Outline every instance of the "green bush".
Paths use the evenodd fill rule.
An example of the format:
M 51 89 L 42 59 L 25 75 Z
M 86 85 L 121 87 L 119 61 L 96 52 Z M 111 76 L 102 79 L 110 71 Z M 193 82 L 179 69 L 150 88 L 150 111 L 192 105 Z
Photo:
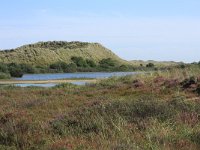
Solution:
M 53 64 L 52 64 L 48 67 L 51 69 L 56 70 L 56 72 L 76 72 L 77 70 L 77 65 L 74 63 L 66 64 L 68 63 L 62 62 L 58 62 Z
M 65 70 L 67 68 L 68 64 L 64 62 L 57 62 L 55 63 L 50 65 L 50 69 L 53 69 L 61 71 Z
M 0 63 L 0 72 L 4 73 L 3 75 L 4 77 L 6 73 L 7 74 L 9 75 L 9 74 L 13 77 L 20 77 L 25 73 L 36 73 L 37 71 L 37 69 L 31 65 L 25 64 L 20 64 L 12 63 L 8 64 Z
M 23 74 L 23 70 L 22 70 L 20 65 L 13 63 L 12 63 L 8 65 L 9 69 L 9 74 L 10 72 L 11 77 L 22 77 L 24 73 Z
M 152 68 L 156 66 L 152 63 L 149 63 L 145 66 L 148 68 Z
M 182 69 L 186 68 L 186 65 L 185 64 L 181 64 L 179 67 Z
M 64 72 L 77 72 L 77 68 L 76 64 L 72 63 L 70 64 L 68 64 L 64 70 Z
M 100 66 L 100 67 L 105 68 L 115 67 L 117 65 L 116 62 L 117 61 L 115 61 L 110 58 L 106 58 L 108 59 L 103 59 L 99 62 Z
M 59 84 L 53 87 L 54 88 L 62 88 L 73 89 L 77 87 L 77 85 L 70 83 L 61 83 L 63 84 Z
M 6 64 L 0 63 L 0 72 L 7 73 L 8 71 L 8 66 Z
M 19 77 L 19 78 L 23 76 L 23 71 L 19 68 L 12 68 L 14 67 L 10 68 L 10 73 L 11 77 Z
M 35 68 L 31 65 L 25 64 L 20 64 L 20 68 L 22 69 L 23 73 L 27 73 L 32 74 L 36 72 Z
M 126 65 L 121 65 L 119 68 L 120 71 L 125 71 L 129 70 L 129 67 Z
M 81 57 L 72 57 L 71 59 L 77 66 L 78 67 L 87 67 L 88 66 L 86 61 Z
M 96 64 L 93 60 L 87 59 L 86 58 L 86 62 L 88 66 L 93 68 L 97 66 Z
M 0 72 L 0 79 L 9 79 L 10 78 L 10 74 Z

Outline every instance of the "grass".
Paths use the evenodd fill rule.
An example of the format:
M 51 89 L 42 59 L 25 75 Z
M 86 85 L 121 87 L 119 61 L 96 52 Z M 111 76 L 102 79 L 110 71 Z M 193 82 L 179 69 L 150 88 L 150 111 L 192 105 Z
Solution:
M 127 62 L 123 60 L 109 50 L 104 47 L 100 44 L 96 43 L 76 42 L 67 42 L 57 41 L 53 41 L 51 42 L 41 42 L 33 44 L 27 45 L 11 50 L 5 50 L 0 52 L 0 62 L 7 63 L 11 63 L 11 62 L 19 64 L 29 64 L 35 66 L 47 66 L 49 65 L 60 61 L 68 63 L 71 63 L 71 57 L 75 56 L 90 59 L 96 61 L 94 62 L 98 62 L 101 60 L 105 58 L 111 58 L 121 63 L 127 63 Z
M 51 88 L 33 88 L 1 87 L 0 92 L 0 149 L 48 149 L 52 150 L 73 149 L 77 150 L 82 149 L 112 149 L 116 150 L 139 149 L 200 149 L 200 107 L 199 86 L 200 82 L 198 76 L 200 69 L 196 66 L 192 66 L 184 69 L 173 69 L 163 72 L 158 71 L 147 74 L 143 74 L 132 76 L 120 77 L 122 78 L 115 77 L 100 81 L 97 83 L 84 86 L 77 86 L 70 84 L 64 84 Z M 185 82 L 192 79 L 196 79 L 188 87 L 184 86 Z

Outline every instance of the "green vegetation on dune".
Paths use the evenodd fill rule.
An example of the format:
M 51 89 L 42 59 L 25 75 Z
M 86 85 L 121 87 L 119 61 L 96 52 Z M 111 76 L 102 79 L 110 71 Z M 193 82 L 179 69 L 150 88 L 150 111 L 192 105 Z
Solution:
M 127 63 L 127 62 L 121 59 L 116 55 L 101 45 L 97 43 L 75 42 L 69 42 L 55 41 L 53 42 L 41 42 L 34 44 L 27 45 L 14 49 L 10 50 L 0 51 L 0 62 L 7 63 L 28 64 L 30 64 L 36 66 L 47 66 L 49 65 L 60 61 L 68 63 L 71 63 L 71 57 L 80 57 L 98 62 L 102 60 L 103 59 L 110 58 L 119 62 L 120 63 Z
M 22 77 L 24 73 L 36 73 L 37 70 L 33 66 L 25 64 L 20 64 L 12 63 L 8 64 L 0 63 L 0 79 L 9 79 L 11 77 Z
M 0 79 L 3 79 L 11 77 L 21 77 L 25 73 L 52 73 L 83 72 L 112 71 L 133 71 L 136 69 L 126 61 L 120 58 L 109 50 L 97 43 L 75 42 L 69 42 L 55 41 L 53 42 L 41 42 L 34 44 L 26 45 L 15 49 L 9 50 L 0 51 Z
M 73 56 L 71 59 L 72 62 L 68 64 L 68 63 L 60 61 L 49 65 L 50 66 L 35 66 L 28 64 L 21 64 L 11 63 L 7 64 L 3 63 L 0 63 L 0 70 L 1 76 L 0 74 L 0 79 L 5 79 L 11 77 L 22 77 L 24 73 L 25 74 L 44 73 L 62 73 L 81 72 L 98 72 L 105 71 L 109 72 L 118 71 L 135 71 L 135 69 L 133 66 L 127 65 L 120 65 L 120 63 L 115 60 L 111 59 L 112 58 L 103 59 L 98 63 L 97 63 L 94 61 L 89 59 L 85 59 L 81 57 L 77 57 Z
M 196 64 L 177 68 L 171 68 L 168 70 L 151 72 L 149 73 L 123 77 L 115 77 L 100 81 L 98 83 L 85 86 L 77 86 L 70 84 L 64 84 L 51 88 L 28 88 L 6 87 L 0 87 L 0 149 L 48 149 L 52 150 L 71 149 L 162 149 L 200 149 L 200 121 L 199 117 L 200 113 L 199 93 L 200 81 L 200 66 Z
M 49 73 L 86 72 L 98 72 L 105 71 L 109 72 L 118 71 L 137 71 L 135 70 L 144 71 L 149 71 L 161 69 L 165 69 L 169 67 L 173 67 L 181 64 L 173 63 L 169 63 L 168 65 L 161 63 L 153 61 L 144 62 L 136 63 L 126 61 L 122 59 L 116 55 L 111 51 L 101 45 L 97 43 L 76 42 L 51 41 L 53 42 L 38 42 L 40 43 L 26 45 L 15 49 L 0 51 L 0 79 L 3 79 L 11 77 L 21 77 L 25 73 Z

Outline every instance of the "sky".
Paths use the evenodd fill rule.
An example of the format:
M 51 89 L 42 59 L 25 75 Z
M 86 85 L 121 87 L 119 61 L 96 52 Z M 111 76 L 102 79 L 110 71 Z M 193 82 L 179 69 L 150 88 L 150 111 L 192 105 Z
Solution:
M 111 50 L 124 59 L 129 60 L 146 60 L 169 61 L 180 61 L 189 62 L 200 61 L 200 0 L 0 0 L 0 50 L 15 48 L 27 44 L 34 43 L 40 41 L 75 41 L 96 42 L 100 43 Z

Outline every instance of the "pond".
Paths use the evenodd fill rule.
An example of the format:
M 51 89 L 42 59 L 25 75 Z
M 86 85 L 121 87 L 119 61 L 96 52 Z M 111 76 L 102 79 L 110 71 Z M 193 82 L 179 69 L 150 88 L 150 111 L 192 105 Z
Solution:
M 137 72 L 88 72 L 84 73 L 62 73 L 46 74 L 26 74 L 22 76 L 24 77 L 20 78 L 14 78 L 17 80 L 49 80 L 66 79 L 80 79 L 80 78 L 82 79 L 87 78 L 87 79 L 89 78 L 94 79 L 107 78 L 115 76 L 123 76 L 137 74 Z
M 47 74 L 26 74 L 21 78 L 14 78 L 15 80 L 26 81 L 28 80 L 32 81 L 49 80 L 70 79 L 78 79 L 78 81 L 75 80 L 70 82 L 71 83 L 77 85 L 84 85 L 90 81 L 81 81 L 81 79 L 100 79 L 112 77 L 116 76 L 118 77 L 122 76 L 138 74 L 138 72 L 87 72 L 85 73 L 65 73 Z M 41 87 L 52 87 L 56 85 L 58 85 L 58 83 L 52 83 L 36 84 L 32 83 L 34 84 L 14 84 L 15 86 L 24 87 L 34 86 Z
M 32 83 L 34 84 L 29 84 L 25 83 L 23 84 L 14 84 L 15 86 L 22 87 L 47 87 L 45 88 L 49 87 L 53 87 L 59 84 L 60 83 L 51 83 L 37 84 Z M 89 82 L 85 81 L 75 81 L 71 82 L 68 83 L 71 83 L 75 85 L 85 85 Z

